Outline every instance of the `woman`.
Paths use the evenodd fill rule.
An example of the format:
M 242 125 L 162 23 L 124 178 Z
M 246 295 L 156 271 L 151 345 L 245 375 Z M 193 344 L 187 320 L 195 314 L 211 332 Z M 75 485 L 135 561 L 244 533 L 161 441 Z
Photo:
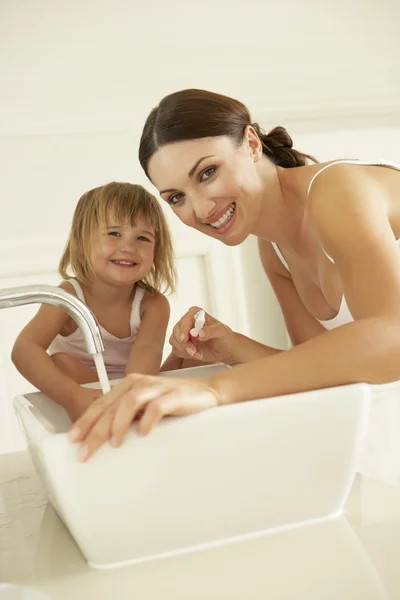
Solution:
M 108 438 L 118 447 L 134 417 L 139 416 L 138 432 L 145 435 L 166 415 L 185 415 L 220 405 L 356 382 L 383 383 L 400 380 L 400 254 L 398 249 L 400 234 L 400 167 L 388 164 L 370 164 L 342 160 L 320 165 L 311 157 L 293 149 L 291 138 L 281 126 L 266 134 L 251 119 L 247 108 L 236 100 L 201 90 L 184 90 L 166 97 L 148 116 L 140 142 L 139 157 L 146 174 L 182 222 L 228 245 L 239 245 L 251 234 L 258 236 L 261 261 L 282 308 L 293 347 L 285 352 L 270 348 L 234 332 L 208 315 L 204 329 L 195 345 L 188 340 L 196 308 L 191 309 L 175 327 L 171 340 L 174 356 L 167 360 L 170 366 L 180 366 L 183 357 L 212 362 L 243 363 L 233 369 L 210 377 L 186 380 L 135 375 L 127 377 L 107 395 L 95 401 L 71 432 L 71 439 L 83 441 L 82 453 L 88 457 Z

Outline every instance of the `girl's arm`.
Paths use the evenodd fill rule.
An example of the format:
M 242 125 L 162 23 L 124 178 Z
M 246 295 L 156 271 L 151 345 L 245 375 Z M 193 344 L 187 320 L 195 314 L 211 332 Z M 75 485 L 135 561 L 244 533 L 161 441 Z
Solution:
M 66 325 L 69 319 L 68 314 L 59 308 L 47 304 L 41 306 L 36 314 L 20 333 L 13 347 L 11 358 L 18 371 L 33 385 L 62 405 L 68 402 L 69 398 L 79 392 L 80 386 L 62 373 L 54 364 L 51 358 L 46 351 L 49 346 L 56 336 Z
M 185 368 L 184 363 L 187 362 L 186 359 L 177 356 L 171 352 L 162 365 L 160 369 L 160 372 L 168 371 L 177 370 Z M 190 366 L 199 366 L 199 361 L 190 361 L 194 363 L 194 364 Z
M 170 310 L 169 303 L 166 297 L 161 294 L 146 292 L 141 304 L 141 322 L 136 339 L 133 343 L 126 368 L 126 374 L 133 373 L 154 374 L 158 374 L 160 370 L 167 327 L 169 320 Z
M 79 416 L 88 407 L 98 391 L 85 389 L 60 371 L 46 351 L 51 343 L 67 324 L 70 318 L 66 312 L 61 309 L 51 305 L 46 304 L 41 306 L 36 314 L 20 333 L 13 347 L 11 358 L 18 371 L 33 385 L 45 394 L 64 407 L 71 416 Z M 63 289 L 70 291 L 69 286 L 62 284 Z

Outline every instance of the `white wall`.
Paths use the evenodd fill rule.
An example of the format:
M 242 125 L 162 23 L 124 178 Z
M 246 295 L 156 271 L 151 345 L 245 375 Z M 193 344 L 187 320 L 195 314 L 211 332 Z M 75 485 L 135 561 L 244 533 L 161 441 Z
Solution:
M 286 0 L 280 3 L 273 0 L 205 0 L 201 2 L 152 0 L 72 0 L 67 3 L 56 0 L 0 0 L 0 186 L 2 234 L 0 240 L 0 287 L 36 282 L 57 283 L 55 270 L 77 200 L 83 191 L 113 179 L 139 182 L 151 188 L 137 162 L 138 138 L 146 115 L 164 94 L 186 87 L 202 87 L 237 97 L 249 105 L 255 118 L 266 128 L 283 123 L 293 135 L 297 148 L 314 153 L 322 160 L 338 156 L 383 157 L 400 162 L 398 143 L 400 127 L 400 48 L 398 30 L 400 3 L 393 0 L 335 0 Z M 241 249 L 224 249 L 185 229 L 169 214 L 179 257 L 180 289 L 172 304 L 172 323 L 186 305 L 201 303 L 234 327 L 272 345 L 286 347 L 287 339 L 280 310 L 262 273 L 252 238 Z M 15 393 L 29 388 L 10 365 L 9 350 L 20 327 L 34 312 L 34 306 L 0 312 L 0 450 L 11 447 L 4 436 L 13 437 L 9 424 L 10 411 L 2 411 Z
M 389 119 L 397 113 L 400 87 L 398 25 L 400 21 L 400 3 L 395 0 L 318 0 L 246 0 L 165 1 L 161 0 L 71 0 L 67 3 L 57 0 L 3 0 L 0 6 L 0 75 L 2 83 L 2 103 L 8 110 L 0 115 L 2 133 L 65 131 L 95 131 L 107 129 L 139 129 L 149 109 L 165 94 L 183 87 L 204 87 L 239 97 L 253 108 L 256 118 L 266 123 L 281 119 L 286 123 L 291 115 L 328 114 L 336 120 L 351 113 L 355 118 L 369 117 L 371 111 Z

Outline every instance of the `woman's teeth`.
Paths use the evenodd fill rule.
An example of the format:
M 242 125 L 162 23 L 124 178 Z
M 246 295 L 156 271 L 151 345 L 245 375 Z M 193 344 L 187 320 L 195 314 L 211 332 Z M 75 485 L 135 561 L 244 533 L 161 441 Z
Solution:
M 209 224 L 214 228 L 218 229 L 228 222 L 235 209 L 235 202 L 233 202 L 227 211 L 222 215 L 218 221 Z

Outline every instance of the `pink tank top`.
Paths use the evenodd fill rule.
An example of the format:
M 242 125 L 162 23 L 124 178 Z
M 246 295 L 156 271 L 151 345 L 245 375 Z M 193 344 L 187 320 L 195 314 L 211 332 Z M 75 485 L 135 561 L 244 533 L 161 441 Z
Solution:
M 136 285 L 136 290 L 133 298 L 130 319 L 130 333 L 129 337 L 123 338 L 118 338 L 99 325 L 105 349 L 103 356 L 108 376 L 111 379 L 118 379 L 124 377 L 129 355 L 132 345 L 135 341 L 141 320 L 140 313 L 140 306 L 145 293 L 145 289 Z M 68 336 L 63 336 L 58 334 L 48 348 L 48 353 L 51 355 L 59 352 L 68 354 L 76 358 L 89 367 L 95 370 L 94 361 L 92 355 L 88 354 L 85 348 L 84 339 L 81 330 L 78 328 Z M 84 295 L 81 287 L 76 279 L 69 279 L 68 281 L 74 287 L 77 297 L 86 304 Z
M 337 327 L 351 322 L 354 320 L 346 302 L 344 295 L 343 294 L 340 308 L 338 314 L 332 319 L 324 321 L 316 319 L 328 330 L 331 330 Z M 328 164 L 321 168 L 311 179 L 308 189 L 308 194 L 309 194 L 313 183 L 319 174 L 333 165 L 343 163 L 368 166 L 379 166 L 391 168 L 400 171 L 400 166 L 390 162 L 384 161 L 377 163 L 366 162 L 355 160 L 350 160 L 344 159 L 342 160 L 338 160 Z M 289 272 L 289 268 L 287 262 L 283 256 L 281 251 L 276 243 L 271 242 L 274 249 L 279 258 Z M 328 258 L 334 263 L 333 259 L 328 255 L 324 249 L 323 250 Z M 398 238 L 397 244 L 400 249 L 400 241 Z

